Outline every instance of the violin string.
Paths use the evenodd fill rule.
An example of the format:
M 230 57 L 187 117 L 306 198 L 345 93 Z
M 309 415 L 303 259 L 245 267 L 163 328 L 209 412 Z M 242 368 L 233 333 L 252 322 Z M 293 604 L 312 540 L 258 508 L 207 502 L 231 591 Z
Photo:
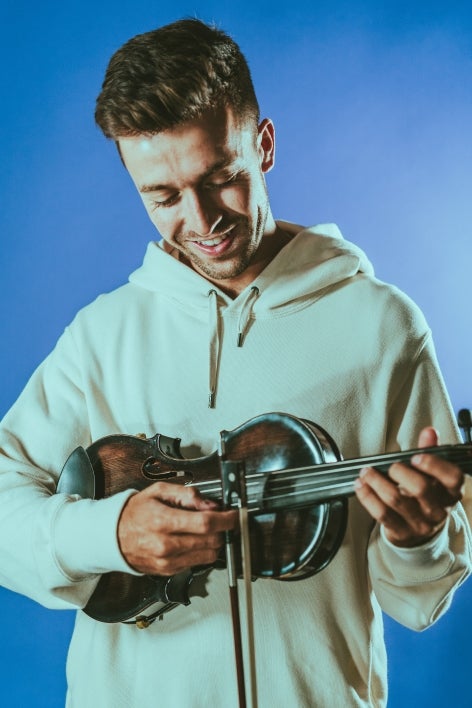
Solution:
M 321 503 L 337 497 L 351 495 L 354 491 L 354 487 L 346 481 L 334 481 L 331 483 L 319 484 L 303 490 L 299 488 L 293 488 L 293 484 L 284 488 L 278 487 L 277 494 L 271 493 L 267 495 L 252 494 L 250 490 L 247 492 L 248 504 L 252 511 L 263 510 L 265 505 L 270 510 L 271 504 L 275 504 L 278 500 L 282 500 L 285 504 L 289 504 L 292 498 L 296 499 L 298 505 L 305 505 L 308 503 Z M 214 490 L 217 496 L 221 494 L 221 487 Z
M 260 471 L 248 473 L 246 477 L 248 500 L 250 506 L 257 501 L 274 502 L 280 499 L 288 499 L 292 497 L 311 497 L 313 502 L 322 501 L 323 495 L 337 489 L 340 495 L 340 488 L 348 486 L 350 494 L 355 490 L 350 488 L 363 466 L 375 466 L 374 461 L 381 460 L 382 466 L 389 465 L 394 461 L 409 459 L 417 450 L 411 450 L 406 452 L 392 453 L 388 455 L 380 455 L 374 458 L 365 458 L 361 460 L 354 460 L 340 461 L 302 467 Z M 472 460 L 469 455 L 464 457 L 463 446 L 451 447 L 448 450 L 447 460 L 460 463 L 464 472 L 472 473 Z M 222 490 L 221 485 L 215 486 L 215 480 L 199 482 L 191 486 L 197 486 L 201 492 L 208 496 L 215 496 L 219 499 Z M 259 481 L 270 488 L 266 494 Z M 434 452 L 438 447 L 426 450 Z M 307 473 L 294 478 L 302 472 Z M 251 493 L 255 487 L 255 494 Z M 294 481 L 297 485 L 294 490 Z M 337 496 L 331 493 L 330 497 Z M 447 446 L 442 447 L 443 452 Z
M 301 485 L 306 489 L 300 488 L 300 479 L 296 481 L 296 488 L 293 484 L 287 485 L 275 484 L 277 493 L 269 493 L 262 501 L 275 503 L 279 500 L 284 500 L 288 501 L 292 498 L 307 502 L 309 501 L 314 502 L 326 500 L 338 496 L 343 496 L 354 492 L 353 482 L 357 478 L 357 474 L 351 478 L 326 480 L 323 484 L 321 478 L 317 484 L 310 486 L 310 484 Z M 462 467 L 465 472 L 472 473 L 472 463 L 468 462 Z
M 317 465 L 308 465 L 295 468 L 286 468 L 278 470 L 274 470 L 271 474 L 278 475 L 291 474 L 303 472 L 310 473 L 317 476 L 323 473 L 328 473 L 332 474 L 333 470 L 340 476 L 349 475 L 353 472 L 359 473 L 362 468 L 370 466 L 375 467 L 388 467 L 395 462 L 403 462 L 408 460 L 414 455 L 418 453 L 425 452 L 434 453 L 434 450 L 448 451 L 446 459 L 452 462 L 459 462 L 465 465 L 472 464 L 472 458 L 468 455 L 464 455 L 463 450 L 445 446 L 441 448 L 434 448 L 411 450 L 404 452 L 392 453 L 372 457 L 347 460 L 342 460 L 326 463 L 321 463 Z
M 306 473 L 302 476 L 307 479 L 311 476 L 318 477 L 326 473 L 331 475 L 335 473 L 341 478 L 349 479 L 353 473 L 355 478 L 363 467 L 372 466 L 379 468 L 379 461 L 383 467 L 388 467 L 395 461 L 406 461 L 418 452 L 433 452 L 439 450 L 448 452 L 447 459 L 452 462 L 458 462 L 464 465 L 472 464 L 472 459 L 469 455 L 465 456 L 462 450 L 463 446 L 459 445 L 457 450 L 455 446 L 444 446 L 440 448 L 426 448 L 371 457 L 346 460 L 338 460 L 332 462 L 306 465 L 293 468 L 291 467 L 273 470 L 267 470 L 247 473 L 246 479 L 266 479 L 269 473 L 272 481 L 287 474 L 287 480 L 293 480 L 293 474 Z M 215 480 L 209 480 L 207 484 L 212 484 Z M 199 484 L 205 485 L 205 481 Z
M 258 485 L 256 484 L 258 479 L 266 484 L 269 477 L 272 486 L 281 486 L 285 481 L 291 484 L 295 481 L 300 484 L 309 484 L 313 476 L 319 483 L 323 476 L 329 477 L 331 481 L 336 479 L 340 482 L 348 483 L 355 480 L 364 465 L 359 466 L 355 460 L 356 464 L 345 465 L 345 469 L 340 472 L 338 463 L 332 463 L 293 468 L 289 468 L 273 470 L 268 469 L 256 472 L 251 472 L 246 475 L 247 487 Z M 464 458 L 458 455 L 451 455 L 448 459 L 452 462 L 459 462 L 464 470 L 467 468 L 472 468 L 472 459 Z M 216 492 L 222 489 L 220 484 L 212 490 L 211 487 L 206 489 L 207 485 L 213 485 L 215 480 L 204 481 L 198 482 L 198 487 L 203 491 L 205 488 L 206 493 Z M 307 472 L 304 475 L 295 477 L 294 475 L 299 473 Z

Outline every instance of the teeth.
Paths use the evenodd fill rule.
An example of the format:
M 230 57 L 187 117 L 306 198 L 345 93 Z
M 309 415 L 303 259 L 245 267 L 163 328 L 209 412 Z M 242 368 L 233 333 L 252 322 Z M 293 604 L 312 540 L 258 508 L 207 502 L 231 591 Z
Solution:
M 226 235 L 222 236 L 220 236 L 210 240 L 206 240 L 198 241 L 198 243 L 211 247 L 219 245 L 226 237 Z

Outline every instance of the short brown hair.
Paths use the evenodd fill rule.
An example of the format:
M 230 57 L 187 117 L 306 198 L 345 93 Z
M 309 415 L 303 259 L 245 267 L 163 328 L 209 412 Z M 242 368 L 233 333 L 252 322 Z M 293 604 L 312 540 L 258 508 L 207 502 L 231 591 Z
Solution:
M 154 134 L 200 117 L 207 111 L 224 106 L 231 107 L 236 118 L 259 120 L 259 108 L 248 65 L 237 44 L 224 32 L 195 19 L 183 19 L 155 30 L 136 36 L 123 45 L 111 58 L 96 106 L 95 116 L 96 122 L 107 137 L 116 139 L 145 133 Z

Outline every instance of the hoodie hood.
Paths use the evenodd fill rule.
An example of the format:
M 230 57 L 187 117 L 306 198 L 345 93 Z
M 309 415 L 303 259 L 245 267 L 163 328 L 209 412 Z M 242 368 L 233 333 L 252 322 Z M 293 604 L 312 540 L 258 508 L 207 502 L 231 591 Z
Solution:
M 236 318 L 235 346 L 242 347 L 252 318 L 289 314 L 321 297 L 326 290 L 336 284 L 361 272 L 372 275 L 373 269 L 365 254 L 356 246 L 344 240 L 337 226 L 332 224 L 322 225 L 306 228 L 282 221 L 277 221 L 278 226 L 291 236 L 290 240 L 250 285 L 233 299 L 198 273 L 180 261 L 177 249 L 169 250 L 165 243 L 149 243 L 142 266 L 131 274 L 129 279 L 132 284 L 156 293 L 208 322 L 209 362 L 209 406 L 214 407 L 221 351 L 222 319 L 224 315 Z
M 258 288 L 257 311 L 267 311 L 293 306 L 298 302 L 320 296 L 320 291 L 360 272 L 373 275 L 373 267 L 361 249 L 344 239 L 338 227 L 332 223 L 307 228 L 283 221 L 277 221 L 278 226 L 290 235 L 291 239 L 252 283 L 233 300 L 216 286 L 181 262 L 177 250 L 168 252 L 164 242 L 151 242 L 148 246 L 142 266 L 131 274 L 129 280 L 133 284 L 176 300 L 190 308 L 207 307 L 208 295 L 212 289 L 228 307 L 241 307 L 249 292 Z

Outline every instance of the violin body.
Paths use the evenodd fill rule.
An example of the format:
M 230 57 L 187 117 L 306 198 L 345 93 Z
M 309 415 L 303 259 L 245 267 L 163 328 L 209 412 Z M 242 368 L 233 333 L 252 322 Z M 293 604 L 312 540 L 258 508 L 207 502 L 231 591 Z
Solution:
M 335 555 L 343 539 L 347 521 L 347 499 L 342 495 L 314 502 L 304 493 L 303 474 L 289 476 L 281 488 L 272 481 L 281 470 L 312 469 L 317 466 L 338 461 L 341 457 L 333 441 L 323 429 L 313 423 L 287 414 L 270 413 L 253 418 L 232 431 L 222 431 L 218 452 L 194 459 L 184 458 L 180 451 L 180 440 L 157 434 L 151 438 L 128 435 L 110 435 L 98 440 L 85 450 L 78 447 L 69 457 L 60 476 L 57 491 L 98 499 L 129 489 L 142 489 L 157 481 L 196 486 L 204 496 L 222 501 L 222 461 L 227 460 L 241 462 L 247 482 L 247 504 L 250 516 L 249 525 L 252 573 L 254 577 L 284 580 L 299 580 L 322 570 Z M 102 576 L 84 611 L 93 618 L 105 622 L 130 621 L 152 607 L 152 616 L 136 618 L 144 627 L 149 619 L 162 615 L 179 604 L 189 604 L 191 591 L 209 568 L 197 568 L 171 577 L 137 576 L 120 572 L 110 572 Z

